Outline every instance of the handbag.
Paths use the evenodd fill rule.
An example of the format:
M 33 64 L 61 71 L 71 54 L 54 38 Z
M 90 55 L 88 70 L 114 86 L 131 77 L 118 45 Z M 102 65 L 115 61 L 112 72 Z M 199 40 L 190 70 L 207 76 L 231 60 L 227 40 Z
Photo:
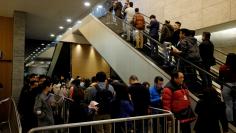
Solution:
M 176 118 L 176 119 L 180 121 L 180 123 L 190 123 L 194 121 L 195 119 L 196 121 L 196 117 L 195 114 L 190 106 L 187 106 L 189 107 L 185 109 L 180 111 L 181 112 L 174 113 Z

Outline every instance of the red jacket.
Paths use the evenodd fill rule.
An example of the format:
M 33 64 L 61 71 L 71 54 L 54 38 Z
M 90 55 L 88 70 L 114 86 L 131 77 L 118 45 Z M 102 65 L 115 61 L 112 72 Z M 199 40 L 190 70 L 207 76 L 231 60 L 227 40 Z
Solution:
M 162 94 L 163 109 L 169 110 L 173 112 L 173 113 L 177 113 L 183 110 L 184 109 L 188 108 L 190 105 L 189 97 L 189 93 L 186 87 L 180 86 L 171 81 L 164 87 Z
M 225 64 L 221 66 L 220 65 L 219 73 L 219 77 L 221 81 L 228 83 L 236 82 L 236 72 L 231 70 L 230 71 L 230 66 L 229 66 Z

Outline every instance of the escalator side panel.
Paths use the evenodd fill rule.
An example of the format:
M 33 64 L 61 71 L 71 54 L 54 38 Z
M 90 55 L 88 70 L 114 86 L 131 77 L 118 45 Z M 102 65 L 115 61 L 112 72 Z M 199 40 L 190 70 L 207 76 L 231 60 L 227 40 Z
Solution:
M 129 76 L 133 74 L 137 75 L 139 77 L 140 81 L 147 81 L 153 84 L 153 80 L 155 76 L 162 76 L 164 79 L 165 83 L 169 80 L 169 75 L 167 74 L 144 56 L 126 42 L 102 23 L 95 17 L 91 15 L 88 15 L 88 16 L 84 18 L 83 23 L 79 28 L 80 31 L 91 44 L 103 57 L 113 69 L 117 72 L 124 82 L 128 83 Z

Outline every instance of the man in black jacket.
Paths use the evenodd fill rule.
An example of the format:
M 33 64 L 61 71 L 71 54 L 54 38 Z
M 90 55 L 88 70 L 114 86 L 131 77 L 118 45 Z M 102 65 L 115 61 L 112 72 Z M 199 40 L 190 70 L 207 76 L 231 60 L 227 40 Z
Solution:
M 133 102 L 134 108 L 134 116 L 138 116 L 147 115 L 148 113 L 148 109 L 150 105 L 150 95 L 149 90 L 144 87 L 139 81 L 137 76 L 133 75 L 131 75 L 129 79 L 129 83 L 130 85 L 128 89 L 129 93 L 130 93 L 132 102 Z M 147 122 L 145 122 L 144 128 L 140 121 L 139 120 L 136 124 L 136 131 L 137 133 L 141 133 L 143 130 L 147 131 L 146 126 L 147 128 Z
M 208 72 L 210 72 L 210 67 L 214 65 L 215 65 L 216 61 L 215 63 L 214 52 L 214 46 L 212 42 L 211 43 L 210 38 L 211 34 L 208 32 L 203 32 L 202 37 L 202 42 L 199 46 L 200 55 L 202 59 L 202 65 L 204 69 Z M 204 74 L 203 85 L 205 87 L 210 87 L 212 85 L 212 81 L 211 76 L 210 76 L 206 74 Z
M 149 35 L 154 39 L 157 41 L 158 41 L 159 37 L 158 33 L 159 31 L 159 25 L 160 25 L 158 21 L 157 22 L 156 17 L 155 15 L 151 15 L 150 17 L 150 21 L 151 20 L 149 25 L 147 25 L 147 28 L 149 28 Z M 153 57 L 158 54 L 158 48 L 157 44 L 154 40 L 150 39 L 151 51 L 151 56 Z

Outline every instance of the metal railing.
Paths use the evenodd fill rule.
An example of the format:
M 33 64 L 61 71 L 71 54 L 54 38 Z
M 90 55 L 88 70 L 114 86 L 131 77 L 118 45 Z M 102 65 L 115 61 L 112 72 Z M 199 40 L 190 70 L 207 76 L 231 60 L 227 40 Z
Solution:
M 133 133 L 139 132 L 146 133 L 144 132 L 154 133 L 155 129 L 155 132 L 170 133 L 176 133 L 176 130 L 180 129 L 179 128 L 179 126 L 176 126 L 174 115 L 169 111 L 156 108 L 150 108 L 152 113 L 151 115 L 140 116 L 124 118 L 111 119 L 96 121 L 85 122 L 77 123 L 72 123 L 66 124 L 41 127 L 34 128 L 29 131 L 29 133 L 35 133 L 45 131 L 65 130 L 69 131 L 73 129 L 75 131 L 78 133 L 84 133 L 84 132 L 88 133 L 92 133 L 94 129 L 94 127 L 101 125 L 109 125 L 112 127 L 111 132 L 114 133 L 126 133 L 135 132 Z
M 7 114 L 2 117 L 6 116 L 4 117 L 6 118 L 1 119 L 0 124 L 1 122 L 0 126 L 1 128 L 1 124 L 8 124 L 8 127 L 6 126 L 3 128 L 9 128 L 4 130 L 8 131 L 6 132 L 13 133 L 21 133 L 22 131 L 20 120 L 20 119 L 17 109 L 15 102 L 12 98 L 7 98 L 5 99 L 0 101 L 0 108 L 3 112 L 4 110 L 4 115 L 5 113 Z M 2 113 L 1 115 L 3 115 Z

